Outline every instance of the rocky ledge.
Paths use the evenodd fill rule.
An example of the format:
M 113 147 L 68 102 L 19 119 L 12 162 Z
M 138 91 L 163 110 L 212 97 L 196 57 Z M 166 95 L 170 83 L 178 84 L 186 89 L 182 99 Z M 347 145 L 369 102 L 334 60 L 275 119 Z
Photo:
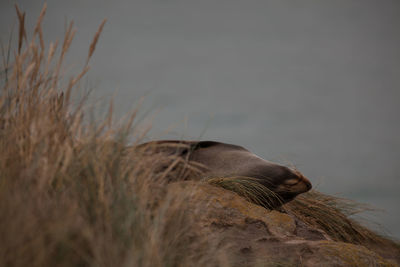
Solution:
M 370 244 L 366 245 L 342 242 L 333 240 L 327 233 L 302 221 L 286 211 L 268 210 L 260 206 L 250 203 L 240 196 L 233 192 L 207 184 L 202 184 L 190 182 L 169 183 L 167 193 L 176 195 L 189 194 L 186 207 L 192 216 L 199 236 L 206 237 L 208 241 L 213 241 L 218 249 L 223 247 L 230 265 L 237 266 L 400 266 L 400 248 L 394 241 L 391 245 Z

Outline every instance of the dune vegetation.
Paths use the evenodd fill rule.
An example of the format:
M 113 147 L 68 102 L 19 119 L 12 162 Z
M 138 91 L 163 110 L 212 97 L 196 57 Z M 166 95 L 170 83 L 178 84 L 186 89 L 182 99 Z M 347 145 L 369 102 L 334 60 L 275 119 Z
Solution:
M 112 122 L 112 107 L 100 123 L 87 122 L 83 109 L 86 98 L 72 104 L 71 96 L 79 87 L 79 83 L 89 68 L 89 63 L 104 23 L 101 24 L 90 45 L 87 60 L 81 72 L 69 79 L 66 84 L 60 83 L 63 63 L 75 32 L 71 22 L 61 43 L 44 44 L 41 25 L 46 10 L 44 7 L 30 38 L 24 24 L 25 14 L 18 10 L 19 29 L 17 47 L 3 50 L 4 65 L 1 74 L 0 117 L 0 257 L 2 266 L 176 266 L 194 262 L 200 263 L 212 257 L 213 253 L 205 251 L 204 242 L 191 240 L 189 218 L 178 208 L 185 196 L 159 204 L 156 211 L 149 209 L 150 203 L 154 203 L 154 192 L 162 189 L 166 176 L 178 176 L 179 168 L 162 172 L 154 167 L 153 161 L 165 161 L 169 158 L 158 159 L 154 154 L 151 158 L 140 155 L 139 151 L 125 149 L 135 123 L 135 110 L 121 126 Z M 196 254 L 182 253 L 184 247 L 192 247 Z
M 89 70 L 89 64 L 105 22 L 101 23 L 88 48 L 88 56 L 80 72 L 67 79 L 63 75 L 64 62 L 75 33 L 74 25 L 69 23 L 62 42 L 44 43 L 41 23 L 46 11 L 45 6 L 32 30 L 25 28 L 25 14 L 17 8 L 19 26 L 16 47 L 3 46 L 0 92 L 0 266 L 229 266 L 225 247 L 196 233 L 196 209 L 189 212 L 184 207 L 193 192 L 172 196 L 164 190 L 170 181 L 189 180 L 202 174 L 199 169 L 185 161 L 172 155 L 168 156 L 134 147 L 143 140 L 142 131 L 136 132 L 136 109 L 132 112 L 123 123 L 113 122 L 113 107 L 110 103 L 106 116 L 93 120 L 88 118 L 85 109 L 87 95 L 77 100 L 72 97 L 81 87 L 81 80 Z M 361 207 L 349 201 L 313 191 L 302 195 L 282 207 L 281 211 L 294 216 L 305 223 L 322 230 L 334 240 L 373 247 L 377 244 L 393 245 L 394 242 L 377 234 L 348 217 Z M 254 203 L 272 197 L 270 190 L 247 178 L 225 177 L 201 181 L 233 191 Z

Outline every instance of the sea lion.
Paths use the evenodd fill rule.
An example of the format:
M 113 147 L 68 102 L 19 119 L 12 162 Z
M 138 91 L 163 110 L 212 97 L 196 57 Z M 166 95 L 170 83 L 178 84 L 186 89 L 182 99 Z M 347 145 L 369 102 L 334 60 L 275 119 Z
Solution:
M 263 159 L 241 146 L 212 141 L 191 141 L 169 140 L 163 140 L 146 143 L 139 146 L 150 146 L 157 149 L 163 153 L 174 154 L 184 158 L 190 162 L 194 162 L 200 164 L 205 167 L 204 174 L 209 177 L 229 177 L 233 176 L 254 178 L 258 182 L 279 196 L 281 204 L 285 203 L 293 199 L 299 194 L 309 191 L 312 186 L 309 180 L 298 171 Z

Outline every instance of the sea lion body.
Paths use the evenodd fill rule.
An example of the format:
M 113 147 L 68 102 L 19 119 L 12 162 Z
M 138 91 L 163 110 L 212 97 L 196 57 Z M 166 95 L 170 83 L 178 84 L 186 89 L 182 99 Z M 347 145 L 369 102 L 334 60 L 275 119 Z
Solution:
M 240 146 L 212 141 L 188 141 L 167 140 L 163 141 L 156 141 L 143 144 L 144 145 L 153 145 L 161 147 L 164 152 L 177 155 L 184 158 L 190 162 L 195 162 L 205 166 L 204 175 L 212 177 L 229 177 L 234 176 L 255 178 L 258 182 L 277 194 L 283 203 L 290 201 L 297 195 L 309 191 L 312 186 L 309 180 L 298 171 L 263 159 L 246 149 Z

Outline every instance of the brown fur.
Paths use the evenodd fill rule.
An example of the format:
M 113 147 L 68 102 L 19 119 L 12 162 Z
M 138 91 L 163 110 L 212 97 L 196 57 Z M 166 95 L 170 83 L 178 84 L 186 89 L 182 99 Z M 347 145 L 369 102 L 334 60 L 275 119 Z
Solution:
M 306 178 L 298 171 L 263 159 L 240 146 L 218 142 L 210 141 L 190 141 L 168 140 L 163 140 L 146 143 L 138 147 L 151 147 L 159 152 L 178 155 L 190 162 L 201 164 L 204 168 L 204 175 L 211 177 L 226 177 L 235 176 L 255 178 L 258 182 L 274 192 L 278 194 L 283 203 L 290 201 L 297 195 L 308 191 L 312 187 L 310 181 Z

